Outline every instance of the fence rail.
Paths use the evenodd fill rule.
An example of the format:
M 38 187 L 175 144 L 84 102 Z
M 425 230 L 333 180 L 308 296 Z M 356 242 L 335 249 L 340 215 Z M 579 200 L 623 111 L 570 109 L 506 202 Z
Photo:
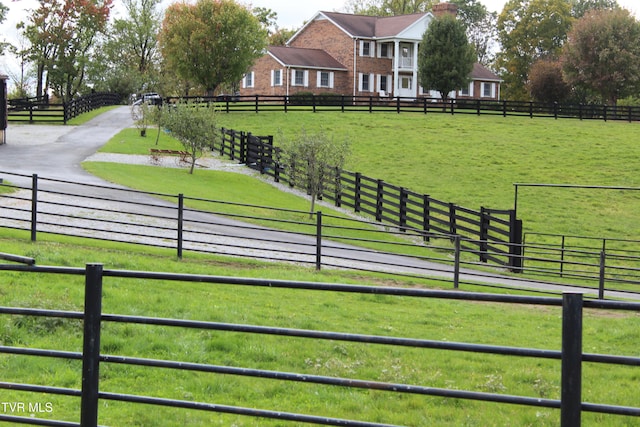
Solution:
M 552 245 L 496 243 L 483 240 L 464 238 L 448 233 L 426 232 L 407 224 L 405 230 L 384 228 L 376 221 L 341 217 L 317 211 L 310 220 L 308 212 L 242 204 L 177 195 L 150 193 L 119 188 L 84 184 L 0 171 L 4 178 L 1 186 L 11 190 L 0 195 L 0 227 L 27 231 L 34 242 L 41 233 L 72 236 L 157 247 L 171 250 L 180 258 L 186 251 L 299 264 L 322 268 L 334 268 L 366 271 L 443 282 L 443 286 L 460 288 L 464 285 L 500 287 L 552 293 L 574 287 L 600 298 L 637 298 L 640 293 L 640 256 L 635 252 L 612 251 L 601 257 L 601 250 L 581 249 L 582 259 L 561 259 L 562 249 Z M 487 267 L 482 258 L 499 258 L 516 249 L 525 251 L 517 256 L 524 275 L 505 275 L 499 272 L 484 271 L 480 267 Z M 555 282 L 549 278 L 557 275 L 560 271 L 564 275 L 562 280 Z M 257 217 L 255 212 L 274 212 Z
M 179 100 L 188 100 L 194 102 L 216 103 L 222 111 L 229 113 L 237 112 L 306 111 L 320 112 L 325 111 L 356 111 L 373 113 L 378 112 L 417 113 L 425 114 L 438 113 L 513 116 L 563 118 L 570 118 L 584 120 L 609 120 L 635 122 L 640 120 L 640 107 L 632 106 L 613 106 L 590 104 L 571 105 L 567 104 L 512 101 L 504 100 L 500 101 L 473 99 L 450 99 L 445 103 L 439 98 L 420 97 L 416 98 L 365 96 L 323 95 L 302 94 L 285 96 L 261 95 L 242 96 L 167 98 L 166 102 L 175 102 Z
M 116 94 L 106 93 L 95 93 L 83 96 L 66 103 L 50 103 L 48 97 L 40 97 L 16 99 L 12 99 L 8 100 L 8 112 L 7 117 L 9 122 L 48 123 L 66 123 L 70 120 L 84 113 L 106 106 L 120 104 L 121 100 L 120 96 Z
M 1 389 L 33 393 L 62 395 L 80 400 L 78 419 L 81 423 L 15 416 L 0 413 L 0 421 L 52 426 L 97 426 L 99 413 L 111 410 L 101 401 L 116 401 L 239 415 L 243 416 L 326 425 L 376 426 L 389 425 L 365 420 L 350 420 L 283 411 L 277 408 L 269 409 L 222 405 L 212 402 L 173 399 L 105 390 L 101 384 L 100 371 L 109 365 L 118 365 L 193 371 L 214 375 L 219 374 L 356 389 L 368 389 L 386 393 L 461 399 L 555 409 L 560 411 L 560 425 L 564 427 L 580 426 L 583 412 L 635 417 L 640 417 L 640 407 L 623 406 L 583 401 L 583 364 L 590 363 L 635 367 L 640 367 L 640 358 L 621 355 L 583 353 L 583 308 L 613 310 L 640 313 L 640 303 L 596 301 L 584 300 L 582 294 L 566 293 L 561 298 L 516 296 L 416 289 L 268 280 L 104 269 L 101 264 L 87 264 L 85 268 L 2 265 L 0 271 L 14 271 L 24 274 L 50 274 L 84 276 L 84 312 L 74 312 L 27 308 L 0 307 L 0 315 L 72 319 L 83 321 L 83 344 L 81 352 L 42 349 L 1 345 L 0 354 L 82 361 L 81 389 L 8 382 L 0 382 Z M 543 349 L 444 341 L 396 336 L 364 335 L 355 331 L 334 331 L 325 323 L 325 330 L 296 329 L 269 326 L 168 318 L 159 318 L 102 312 L 103 289 L 112 294 L 111 282 L 114 278 L 141 281 L 152 288 L 158 280 L 186 284 L 192 283 L 207 284 L 213 287 L 242 286 L 275 289 L 284 292 L 291 290 L 345 294 L 385 295 L 390 298 L 407 298 L 426 301 L 433 300 L 479 301 L 506 305 L 511 304 L 548 307 L 561 307 L 561 347 L 554 349 Z M 267 370 L 256 367 L 240 367 L 173 360 L 158 360 L 125 355 L 110 355 L 103 352 L 102 339 L 111 332 L 107 324 L 144 325 L 153 328 L 174 327 L 183 329 L 287 338 L 295 337 L 317 341 L 362 343 L 400 348 L 431 349 L 448 352 L 476 353 L 533 359 L 532 363 L 539 364 L 539 360 L 556 360 L 561 362 L 559 375 L 561 388 L 559 399 L 433 387 L 428 384 L 393 383 L 380 381 Z M 352 327 L 359 322 L 354 318 Z
M 378 222 L 394 226 L 406 234 L 417 232 L 428 241 L 430 233 L 459 235 L 465 239 L 463 245 L 468 248 L 477 250 L 480 261 L 509 267 L 516 272 L 521 270 L 521 256 L 522 222 L 516 218 L 515 211 L 482 208 L 478 211 L 438 200 L 383 181 L 345 170 L 329 170 L 325 174 L 326 178 L 320 198 L 332 202 L 339 207 L 349 207 L 357 213 L 367 214 Z M 285 165 L 280 162 L 279 148 L 273 146 L 273 137 L 259 137 L 248 133 L 222 128 L 222 137 L 212 144 L 212 150 L 222 155 L 246 164 L 272 177 L 276 181 L 294 186 L 293 175 L 305 173 L 302 165 Z

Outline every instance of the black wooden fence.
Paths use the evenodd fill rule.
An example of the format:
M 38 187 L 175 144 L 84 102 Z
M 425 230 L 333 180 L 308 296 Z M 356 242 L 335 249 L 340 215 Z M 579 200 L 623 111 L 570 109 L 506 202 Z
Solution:
M 439 233 L 462 236 L 467 249 L 475 252 L 481 261 L 509 267 L 515 271 L 520 271 L 522 264 L 522 221 L 517 219 L 514 210 L 501 210 L 482 208 L 478 211 L 446 202 L 358 173 L 341 170 L 331 170 L 326 173 L 326 178 L 320 199 L 332 201 L 338 207 L 345 206 L 374 218 L 379 222 L 393 226 L 404 232 L 417 232 L 427 240 L 428 233 Z M 273 137 L 259 137 L 251 134 L 222 128 L 222 136 L 211 146 L 214 151 L 245 164 L 273 177 L 276 182 L 282 182 L 294 187 L 294 181 L 291 176 L 302 171 L 280 163 L 279 148 L 273 146 Z
M 640 121 L 640 106 L 613 106 L 594 104 L 566 104 L 500 100 L 460 99 L 450 99 L 444 104 L 440 98 L 420 97 L 416 98 L 365 96 L 323 95 L 304 94 L 285 96 L 261 95 L 225 97 L 196 97 L 178 98 L 183 101 L 214 103 L 223 111 L 229 113 L 233 112 L 308 111 L 319 112 L 323 111 L 392 112 L 400 113 L 409 112 L 426 114 L 433 113 L 487 115 L 537 117 L 564 118 L 626 121 L 631 122 Z M 177 100 L 168 97 L 169 102 Z
M 78 399 L 77 422 L 43 419 L 41 413 L 55 413 L 53 406 L 29 417 L 0 411 L 0 422 L 50 426 L 97 426 L 100 412 L 105 415 L 114 410 L 106 402 L 127 402 L 131 404 L 170 407 L 177 411 L 194 410 L 274 420 L 322 425 L 374 427 L 391 426 L 374 421 L 332 418 L 327 413 L 315 415 L 285 411 L 277 407 L 265 409 L 228 405 L 154 395 L 154 390 L 144 394 L 110 390 L 103 382 L 101 370 L 114 365 L 144 368 L 151 376 L 153 369 L 199 372 L 211 376 L 238 376 L 273 381 L 314 385 L 318 387 L 337 387 L 396 395 L 434 397 L 520 405 L 526 407 L 555 409 L 559 411 L 558 424 L 563 427 L 581 426 L 583 412 L 640 418 L 640 407 L 615 405 L 583 401 L 583 364 L 636 367 L 640 366 L 640 358 L 620 355 L 584 353 L 583 348 L 583 308 L 640 312 L 639 303 L 583 300 L 581 293 L 564 294 L 562 298 L 530 297 L 359 285 L 316 283 L 103 269 L 102 264 L 87 264 L 85 268 L 34 266 L 35 260 L 25 259 L 27 266 L 0 264 L 0 270 L 24 274 L 85 276 L 84 311 L 78 312 L 17 307 L 0 307 L 1 315 L 69 319 L 83 322 L 82 351 L 66 351 L 7 345 L 0 346 L 0 354 L 82 362 L 81 389 L 43 384 L 31 384 L 0 381 L 0 389 L 43 395 L 53 394 Z M 357 332 L 357 326 L 363 319 L 354 319 L 348 331 L 333 331 L 330 324 L 325 324 L 323 329 L 295 329 L 276 326 L 217 322 L 194 319 L 159 318 L 119 313 L 105 313 L 102 308 L 103 288 L 116 292 L 110 285 L 115 278 L 148 282 L 150 287 L 163 280 L 181 284 L 178 289 L 190 283 L 207 284 L 214 288 L 231 286 L 274 289 L 284 292 L 294 289 L 309 292 L 325 292 L 337 295 L 358 294 L 383 295 L 389 298 L 407 298 L 429 300 L 455 300 L 460 303 L 476 301 L 546 307 L 561 307 L 561 342 L 557 348 L 543 349 L 471 343 L 383 335 L 367 335 Z M 162 359 L 143 358 L 137 355 L 107 354 L 101 342 L 113 330 L 105 325 L 145 325 L 150 328 L 174 327 L 189 331 L 216 331 L 222 334 L 239 333 L 248 336 L 270 336 L 284 339 L 294 337 L 322 342 L 348 342 L 374 346 L 387 346 L 399 352 L 401 348 L 411 348 L 417 351 L 445 351 L 453 355 L 461 352 L 476 355 L 528 358 L 537 366 L 544 360 L 558 360 L 559 398 L 485 392 L 431 386 L 428 382 L 419 384 L 393 383 L 370 379 L 360 379 L 271 370 L 258 367 L 244 367 Z M 11 257 L 11 261 L 20 261 L 20 257 Z M 134 334 L 132 339 L 141 339 Z
M 48 97 L 34 97 L 8 100 L 8 121 L 12 122 L 43 123 L 64 123 L 84 113 L 106 106 L 113 105 L 117 105 L 121 103 L 121 98 L 119 94 L 105 93 L 93 93 L 88 95 L 82 96 L 66 103 L 51 103 Z

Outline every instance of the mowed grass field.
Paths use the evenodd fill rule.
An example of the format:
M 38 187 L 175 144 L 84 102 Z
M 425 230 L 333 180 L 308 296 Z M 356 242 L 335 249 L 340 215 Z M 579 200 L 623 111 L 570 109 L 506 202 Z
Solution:
M 103 313 L 317 330 L 555 350 L 560 350 L 561 308 L 411 298 L 361 294 L 345 294 L 259 287 L 170 282 L 106 277 L 103 284 Z M 553 399 L 560 398 L 560 361 L 309 339 L 104 322 L 102 329 L 101 354 L 107 354 L 316 375 Z M 464 400 L 270 380 L 211 373 L 202 373 L 101 363 L 100 391 L 151 396 L 218 404 L 410 426 L 559 426 L 559 410 Z M 195 254 L 184 260 L 174 259 L 169 251 L 67 238 L 46 238 L 31 244 L 26 232 L 4 232 L 0 242 L 4 251 L 35 257 L 40 265 L 82 266 L 87 262 L 103 262 L 106 269 L 153 271 L 392 286 L 430 286 L 400 279 L 391 280 L 362 273 L 312 271 L 295 267 Z M 306 425 L 243 416 L 100 400 L 99 424 L 113 426 L 297 426 Z M 83 276 L 1 273 L 0 296 L 3 306 L 83 311 Z M 82 327 L 79 321 L 0 315 L 0 341 L 1 345 L 80 352 L 82 347 Z M 640 330 L 640 317 L 635 313 L 586 310 L 584 324 L 584 352 L 636 356 Z M 0 354 L 0 381 L 37 384 L 80 389 L 82 375 L 80 361 Z M 584 363 L 583 401 L 637 407 L 638 368 Z M 50 404 L 52 411 L 32 415 L 50 419 L 78 421 L 79 398 L 2 390 L 2 401 Z M 637 418 L 583 413 L 583 425 L 637 426 Z M 30 413 L 10 413 L 21 417 Z
M 351 142 L 352 152 L 345 169 L 429 195 L 437 199 L 473 209 L 481 208 L 510 209 L 514 207 L 514 183 L 532 183 L 640 187 L 640 123 L 588 121 L 565 119 L 437 114 L 401 113 L 326 112 L 221 113 L 220 126 L 250 132 L 256 135 L 274 135 L 274 146 L 282 138 L 293 138 L 303 128 L 308 132 L 322 130 L 335 138 L 346 138 Z M 635 239 L 640 238 L 640 191 L 600 190 L 520 187 L 518 197 L 518 217 L 523 220 L 525 232 L 550 233 L 599 237 Z

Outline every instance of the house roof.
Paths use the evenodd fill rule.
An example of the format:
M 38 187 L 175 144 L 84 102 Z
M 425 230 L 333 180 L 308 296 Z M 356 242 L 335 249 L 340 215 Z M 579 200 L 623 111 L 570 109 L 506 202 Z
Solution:
M 474 65 L 471 74 L 471 78 L 475 80 L 492 81 L 502 81 L 502 79 L 490 70 L 485 67 L 479 63 L 474 63 Z
M 430 13 L 423 13 L 385 17 L 381 17 L 349 14 L 334 12 L 320 12 L 315 16 L 323 15 L 352 37 L 369 38 L 383 38 L 396 36 L 429 14 Z
M 268 49 L 269 54 L 284 66 L 288 66 L 306 68 L 342 70 L 346 71 L 348 69 L 325 51 L 320 49 L 299 48 L 279 46 L 270 46 Z

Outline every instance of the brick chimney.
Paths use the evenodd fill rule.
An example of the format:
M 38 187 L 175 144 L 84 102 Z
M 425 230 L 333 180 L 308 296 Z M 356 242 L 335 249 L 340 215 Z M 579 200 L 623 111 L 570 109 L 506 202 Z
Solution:
M 435 17 L 438 18 L 446 14 L 449 14 L 455 17 L 457 16 L 458 7 L 456 4 L 444 2 L 437 3 L 432 6 L 432 12 Z

